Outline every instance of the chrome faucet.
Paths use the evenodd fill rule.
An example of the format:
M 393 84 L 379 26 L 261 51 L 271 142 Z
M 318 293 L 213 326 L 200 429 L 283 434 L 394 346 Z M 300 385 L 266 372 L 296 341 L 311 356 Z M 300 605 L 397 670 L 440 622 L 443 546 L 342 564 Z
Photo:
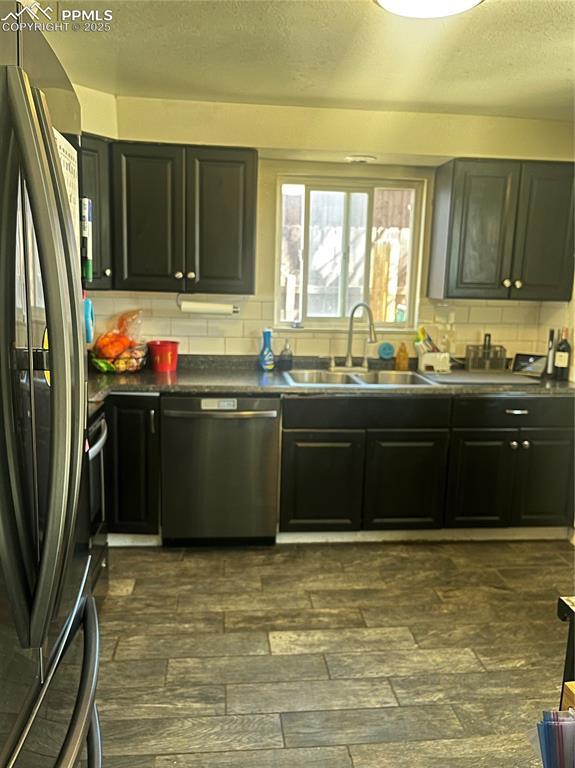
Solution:
M 377 338 L 372 309 L 366 302 L 358 302 L 352 309 L 350 314 L 349 323 L 347 345 L 347 352 L 345 362 L 345 368 L 352 368 L 353 364 L 352 349 L 353 339 L 354 319 L 356 311 L 360 308 L 364 308 L 367 312 L 369 325 L 369 333 L 368 342 L 373 343 L 377 342 Z M 364 358 L 364 367 L 367 367 L 367 353 Z

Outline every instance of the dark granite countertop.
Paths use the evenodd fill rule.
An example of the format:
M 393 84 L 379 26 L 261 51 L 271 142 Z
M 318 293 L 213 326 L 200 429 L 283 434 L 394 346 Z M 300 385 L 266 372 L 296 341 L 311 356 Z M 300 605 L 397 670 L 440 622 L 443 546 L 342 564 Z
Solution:
M 290 386 L 281 372 L 266 373 L 258 370 L 255 358 L 248 357 L 240 358 L 192 358 L 183 358 L 177 372 L 169 374 L 159 374 L 149 370 L 128 374 L 99 374 L 90 372 L 89 383 L 89 399 L 92 410 L 110 393 L 154 393 L 245 394 L 359 396 L 371 395 L 379 397 L 424 395 L 445 396 L 460 395 L 567 396 L 575 396 L 575 385 L 569 383 L 543 382 L 534 385 L 470 384 L 453 384 L 407 385 L 382 387 L 362 386 Z M 325 361 L 305 359 L 296 361 L 296 368 L 312 368 L 325 367 Z

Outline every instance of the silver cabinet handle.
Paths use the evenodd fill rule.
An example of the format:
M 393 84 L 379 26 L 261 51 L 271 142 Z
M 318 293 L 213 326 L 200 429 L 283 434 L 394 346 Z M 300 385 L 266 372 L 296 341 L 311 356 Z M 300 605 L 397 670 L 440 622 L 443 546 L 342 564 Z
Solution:
M 112 271 L 110 268 L 106 268 L 104 271 L 104 275 L 107 277 L 109 277 L 112 275 Z
M 180 280 L 178 279 L 183 279 L 183 272 L 179 271 L 178 271 L 174 273 L 174 278 Z
M 515 441 L 511 441 L 509 444 L 512 450 L 517 450 L 519 446 L 519 444 L 518 442 L 514 440 Z
M 523 449 L 529 449 L 531 446 L 530 441 L 526 440 L 522 442 L 522 445 Z
M 196 278 L 196 273 L 193 271 L 191 271 L 187 273 L 187 278 L 192 280 Z
M 149 412 L 150 432 L 151 434 L 155 434 L 156 431 L 155 426 L 155 409 L 151 409 Z
M 94 460 L 101 452 L 103 448 L 106 443 L 108 435 L 108 430 L 106 420 L 102 420 L 102 427 L 100 436 L 94 445 L 89 448 L 88 457 L 90 461 Z
M 506 409 L 505 412 L 508 415 L 528 415 L 529 411 L 526 409 Z
M 512 286 L 512 281 L 508 278 L 507 278 L 503 280 L 502 283 L 504 287 L 509 288 Z
M 523 286 L 523 284 L 521 280 L 515 280 L 514 283 L 515 288 L 517 289 L 521 289 Z

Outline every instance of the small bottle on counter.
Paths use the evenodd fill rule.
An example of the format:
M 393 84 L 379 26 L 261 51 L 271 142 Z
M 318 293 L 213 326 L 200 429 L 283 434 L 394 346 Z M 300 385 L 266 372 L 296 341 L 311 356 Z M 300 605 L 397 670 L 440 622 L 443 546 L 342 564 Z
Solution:
M 283 371 L 288 371 L 292 370 L 293 364 L 293 355 L 290 344 L 288 339 L 286 339 L 285 344 L 280 354 L 278 359 L 277 366 L 278 370 Z
M 270 329 L 263 329 L 263 338 L 262 347 L 259 356 L 259 364 L 261 369 L 265 371 L 273 371 L 275 363 L 274 356 L 271 344 L 272 330 Z
M 554 367 L 555 345 L 555 329 L 549 329 L 548 340 L 548 347 L 545 374 L 548 378 L 554 378 L 555 372 Z
M 571 358 L 571 346 L 568 341 L 568 328 L 562 328 L 560 339 L 557 344 L 555 351 L 554 362 L 555 378 L 559 381 L 567 381 L 569 376 L 569 369 Z
M 409 356 L 407 348 L 403 341 L 399 346 L 399 347 L 396 353 L 395 360 L 395 369 L 398 371 L 408 371 L 409 367 Z

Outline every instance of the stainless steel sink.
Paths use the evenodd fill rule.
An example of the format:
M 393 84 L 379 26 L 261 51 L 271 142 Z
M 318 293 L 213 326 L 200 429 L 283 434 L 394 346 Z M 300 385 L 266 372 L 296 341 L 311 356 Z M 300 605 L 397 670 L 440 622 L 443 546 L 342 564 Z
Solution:
M 313 386 L 314 385 L 337 385 L 357 386 L 361 383 L 354 379 L 350 374 L 323 370 L 294 370 L 284 373 L 284 375 L 290 385 L 297 384 Z
M 430 385 L 433 383 L 417 373 L 411 372 L 389 371 L 369 371 L 371 372 L 353 374 L 353 377 L 364 385 L 381 386 L 401 386 Z
M 430 385 L 435 383 L 414 372 L 380 371 L 372 371 L 363 373 L 343 372 L 323 370 L 293 370 L 289 372 L 284 372 L 284 376 L 289 385 L 350 387 L 367 386 L 381 387 L 398 386 Z

